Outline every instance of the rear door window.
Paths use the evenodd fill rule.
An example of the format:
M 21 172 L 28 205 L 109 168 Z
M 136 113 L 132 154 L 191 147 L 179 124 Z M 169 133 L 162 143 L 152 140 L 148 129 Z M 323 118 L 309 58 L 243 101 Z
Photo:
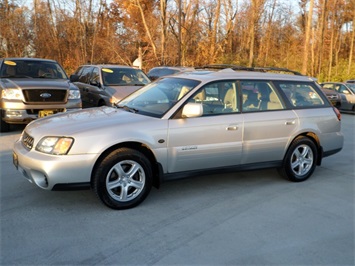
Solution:
M 285 108 L 277 92 L 270 82 L 264 81 L 241 81 L 240 83 L 241 87 L 243 103 L 243 112 L 261 111 L 276 110 L 281 110 Z

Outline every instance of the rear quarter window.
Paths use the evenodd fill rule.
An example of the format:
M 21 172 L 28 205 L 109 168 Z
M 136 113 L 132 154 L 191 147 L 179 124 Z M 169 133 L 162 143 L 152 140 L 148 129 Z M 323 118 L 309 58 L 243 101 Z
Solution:
M 286 82 L 285 83 L 279 82 L 277 83 L 286 96 L 286 98 L 290 104 L 294 107 L 316 107 L 327 106 L 328 102 L 324 100 L 321 94 L 322 92 L 319 90 L 317 90 L 315 85 L 311 83 Z

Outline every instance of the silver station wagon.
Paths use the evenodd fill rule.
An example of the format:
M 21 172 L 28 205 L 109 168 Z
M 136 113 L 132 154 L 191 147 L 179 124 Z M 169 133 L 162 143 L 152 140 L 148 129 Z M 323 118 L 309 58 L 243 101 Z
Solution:
M 341 116 L 337 109 L 333 107 L 318 85 L 313 82 L 311 78 L 295 75 L 252 72 L 226 69 L 219 71 L 196 71 L 173 76 L 167 76 L 147 85 L 124 99 L 115 107 L 104 106 L 50 116 L 34 121 L 27 125 L 18 141 L 14 144 L 13 159 L 15 166 L 29 181 L 46 190 L 58 190 L 82 187 L 91 187 L 103 203 L 112 209 L 123 209 L 135 207 L 145 199 L 153 186 L 158 187 L 162 181 L 196 174 L 217 173 L 223 174 L 226 170 L 231 171 L 276 167 L 282 177 L 295 182 L 303 181 L 311 176 L 317 165 L 321 164 L 322 158 L 339 152 L 343 145 L 343 136 L 341 132 Z

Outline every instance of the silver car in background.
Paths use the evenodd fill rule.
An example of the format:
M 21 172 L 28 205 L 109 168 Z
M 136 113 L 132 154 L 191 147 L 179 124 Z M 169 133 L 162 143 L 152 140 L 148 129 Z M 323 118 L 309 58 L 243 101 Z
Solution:
M 152 186 L 159 187 L 161 181 L 205 173 L 221 173 L 248 169 L 277 168 L 281 176 L 291 181 L 300 182 L 308 179 L 324 157 L 332 155 L 340 151 L 343 146 L 343 136 L 341 132 L 341 115 L 331 104 L 312 79 L 304 76 L 237 71 L 226 69 L 218 72 L 190 72 L 177 75 L 164 77 L 144 87 L 122 100 L 116 108 L 106 106 L 47 117 L 33 122 L 25 128 L 20 138 L 14 145 L 13 156 L 14 165 L 29 181 L 46 190 L 57 190 L 83 186 L 91 187 L 103 203 L 112 209 L 123 209 L 135 207 L 147 197 Z

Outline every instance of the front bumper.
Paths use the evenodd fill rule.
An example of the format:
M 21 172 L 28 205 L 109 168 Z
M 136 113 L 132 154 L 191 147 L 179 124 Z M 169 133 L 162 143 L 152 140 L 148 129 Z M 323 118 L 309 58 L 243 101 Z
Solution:
M 29 151 L 22 144 L 20 140 L 19 140 L 14 143 L 13 154 L 14 164 L 18 171 L 21 172 L 28 181 L 35 184 L 39 187 L 46 190 L 52 190 L 55 185 L 68 185 L 78 183 L 86 183 L 90 182 L 93 167 L 99 155 L 97 154 L 64 155 L 59 156 L 57 155 L 50 155 L 38 152 L 33 149 Z
M 64 112 L 67 112 L 79 110 L 82 108 L 72 109 L 56 109 L 50 108 L 48 109 L 30 110 L 32 112 L 29 112 L 29 110 L 12 110 L 13 109 L 6 110 L 2 110 L 2 120 L 9 124 L 27 124 L 32 121 L 39 118 L 39 113 L 42 111 L 53 114 Z

